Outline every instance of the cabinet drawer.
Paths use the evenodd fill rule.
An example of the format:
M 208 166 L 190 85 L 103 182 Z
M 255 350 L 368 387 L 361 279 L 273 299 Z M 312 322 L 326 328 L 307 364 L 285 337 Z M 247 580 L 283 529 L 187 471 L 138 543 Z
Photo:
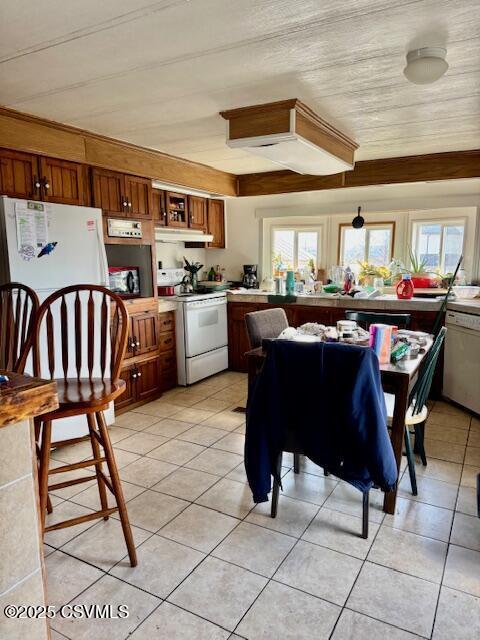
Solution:
M 160 332 L 170 332 L 174 330 L 175 325 L 175 321 L 174 312 L 169 311 L 159 314 Z
M 174 349 L 175 345 L 175 335 L 174 331 L 167 331 L 169 332 L 164 332 L 160 334 L 159 339 L 159 343 L 160 351 L 163 352 L 169 351 Z
M 161 353 L 159 357 L 160 365 L 160 370 L 163 372 L 172 369 L 176 369 L 176 353 L 173 351 Z
M 177 372 L 175 368 L 171 369 L 161 372 L 161 390 L 166 391 L 173 388 L 177 386 Z

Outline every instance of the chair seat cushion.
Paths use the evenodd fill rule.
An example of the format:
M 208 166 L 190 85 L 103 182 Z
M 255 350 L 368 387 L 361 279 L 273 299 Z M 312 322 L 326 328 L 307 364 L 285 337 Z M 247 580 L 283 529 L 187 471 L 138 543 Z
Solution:
M 413 404 L 408 408 L 405 420 L 405 424 L 410 425 L 417 424 L 423 422 L 427 419 L 428 414 L 428 410 L 425 404 L 419 413 L 413 414 L 414 406 Z M 385 393 L 384 394 L 387 409 L 388 425 L 391 426 L 393 417 L 395 401 L 395 397 L 393 394 Z
M 93 378 L 91 379 L 85 378 L 79 379 L 56 379 L 58 401 L 60 405 L 58 409 L 41 417 L 45 419 L 47 415 L 49 419 L 54 419 L 66 414 L 73 415 L 84 412 L 89 409 L 99 409 L 107 405 L 124 391 L 125 387 L 125 382 L 121 379 L 114 381 L 109 379 Z

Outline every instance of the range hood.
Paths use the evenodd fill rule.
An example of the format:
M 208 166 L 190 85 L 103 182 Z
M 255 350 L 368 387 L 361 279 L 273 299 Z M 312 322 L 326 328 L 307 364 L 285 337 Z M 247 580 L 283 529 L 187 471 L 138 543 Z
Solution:
M 354 166 L 354 154 L 358 145 L 338 130 L 326 122 L 297 99 L 276 102 L 220 112 L 228 122 L 227 145 L 232 148 L 240 148 L 255 155 L 263 157 L 286 168 L 301 174 L 314 175 L 328 175 L 352 170 Z
M 205 233 L 199 230 L 185 229 L 175 229 L 161 228 L 157 227 L 155 230 L 155 242 L 165 242 L 169 243 L 178 242 L 188 242 L 205 243 L 213 241 L 213 235 Z

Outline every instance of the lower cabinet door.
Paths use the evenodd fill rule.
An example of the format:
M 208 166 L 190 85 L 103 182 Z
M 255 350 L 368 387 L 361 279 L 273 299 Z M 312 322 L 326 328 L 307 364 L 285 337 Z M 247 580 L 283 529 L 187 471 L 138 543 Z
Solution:
M 135 402 L 136 398 L 136 387 L 134 375 L 135 365 L 128 365 L 121 370 L 120 374 L 120 378 L 125 381 L 125 390 L 115 401 L 115 409 L 119 410 Z
M 136 376 L 135 381 L 137 389 L 136 400 L 141 401 L 159 395 L 161 382 L 160 379 L 160 361 L 157 355 L 155 358 L 139 362 L 135 365 L 136 371 Z

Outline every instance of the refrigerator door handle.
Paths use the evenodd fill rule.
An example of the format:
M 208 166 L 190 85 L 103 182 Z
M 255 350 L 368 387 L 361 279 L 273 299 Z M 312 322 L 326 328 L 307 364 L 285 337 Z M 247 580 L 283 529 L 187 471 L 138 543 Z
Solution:
M 105 247 L 103 239 L 102 224 L 101 226 L 102 220 L 99 224 L 97 221 L 97 234 L 99 254 L 100 268 L 103 273 L 103 286 L 109 287 L 109 270 Z

